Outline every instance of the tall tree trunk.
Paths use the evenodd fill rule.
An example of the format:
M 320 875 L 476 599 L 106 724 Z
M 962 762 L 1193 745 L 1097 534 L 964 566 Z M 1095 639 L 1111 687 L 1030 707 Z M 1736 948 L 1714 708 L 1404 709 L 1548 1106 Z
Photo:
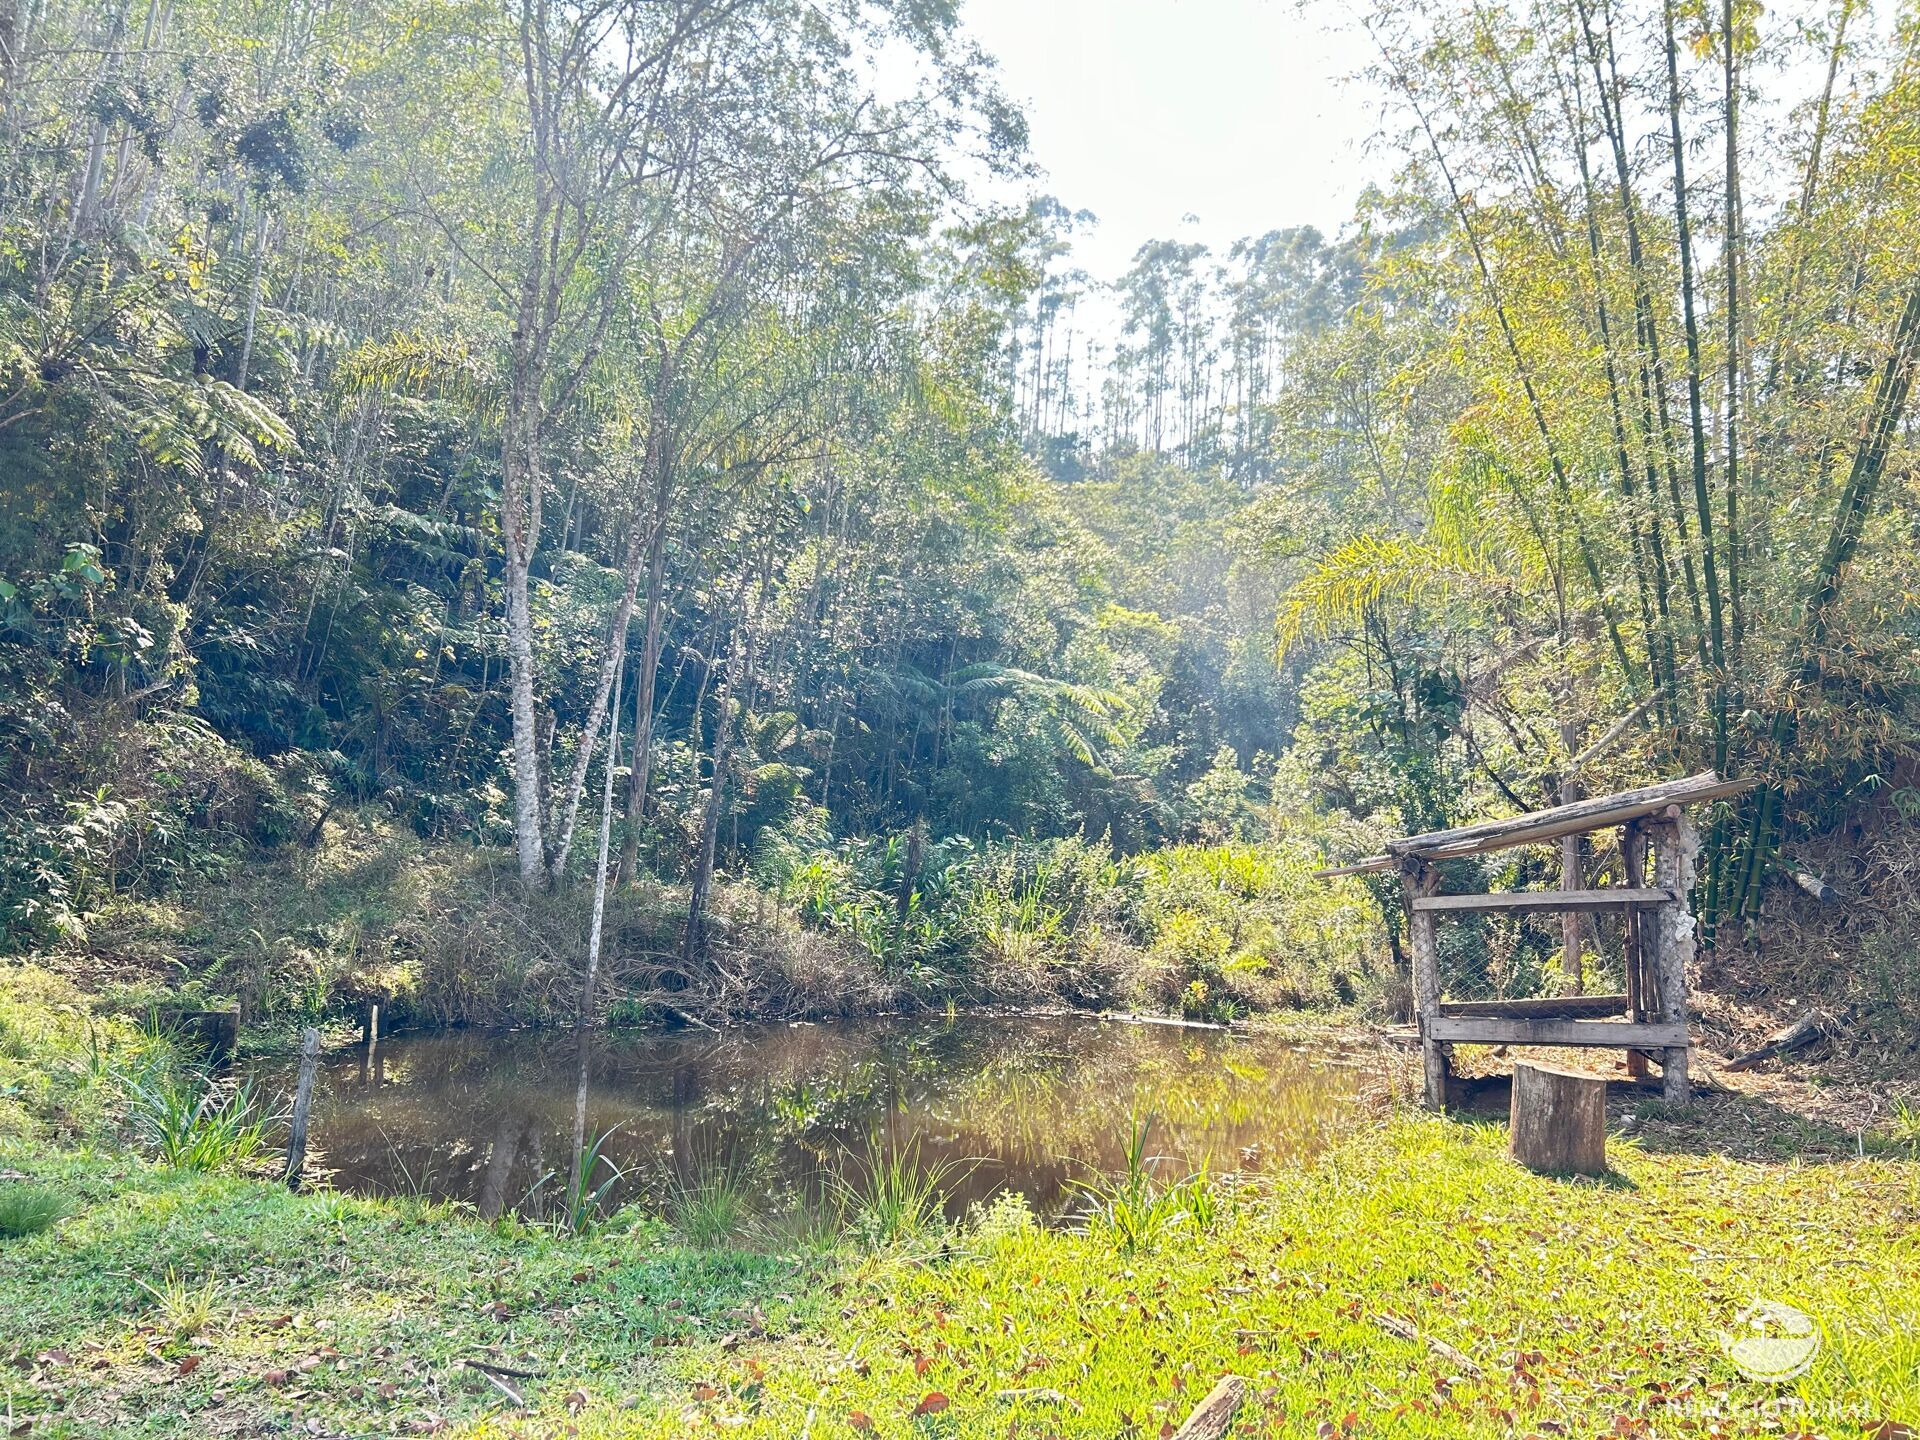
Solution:
M 609 735 L 601 809 L 595 887 L 577 1024 L 579 1039 L 579 1067 L 572 1137 L 569 1197 L 573 1203 L 569 1220 L 577 1228 L 588 1179 L 583 1172 L 588 1084 L 590 1069 L 590 1039 L 601 956 L 609 872 L 609 858 L 615 770 L 618 762 L 619 702 L 618 674 L 616 670 L 615 692 L 607 715 Z
M 1726 741 L 1725 627 L 1723 597 L 1719 581 L 1709 485 L 1701 357 L 1682 124 L 1682 95 L 1678 70 L 1678 44 L 1673 0 L 1665 0 L 1663 8 L 1668 89 L 1668 111 L 1681 287 L 1683 326 L 1688 360 L 1686 377 L 1692 445 L 1692 475 L 1703 587 L 1707 608 L 1709 646 L 1713 672 L 1713 731 L 1716 768 L 1724 765 Z
M 1920 286 L 1908 295 L 1862 431 L 1862 438 L 1837 505 L 1823 553 L 1807 591 L 1800 631 L 1789 651 L 1785 694 L 1775 709 L 1769 733 L 1769 753 L 1778 759 L 1790 751 L 1798 722 L 1792 691 L 1817 683 L 1821 669 L 1822 651 L 1845 570 L 1856 552 L 1893 443 L 1903 423 L 1920 355 Z M 1735 916 L 1754 913 L 1758 906 L 1760 885 L 1775 846 L 1782 789 L 1772 776 L 1753 792 L 1751 830 L 1743 852 L 1744 871 L 1726 910 Z

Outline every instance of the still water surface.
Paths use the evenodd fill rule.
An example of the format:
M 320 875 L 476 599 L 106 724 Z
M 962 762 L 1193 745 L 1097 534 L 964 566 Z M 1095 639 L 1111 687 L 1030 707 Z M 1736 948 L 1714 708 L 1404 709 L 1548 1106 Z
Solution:
M 972 1016 L 880 1019 L 712 1032 L 599 1034 L 588 1057 L 588 1131 L 622 1175 L 608 1201 L 656 1199 L 670 1184 L 697 1185 L 723 1167 L 768 1208 L 879 1151 L 937 1171 L 949 1216 L 1007 1189 L 1022 1192 L 1040 1216 L 1059 1219 L 1075 1206 L 1074 1180 L 1122 1170 L 1131 1117 L 1152 1113 L 1151 1149 L 1165 1175 L 1271 1169 L 1309 1157 L 1358 1115 L 1369 1062 L 1269 1037 L 1081 1018 Z M 483 1214 L 539 1210 L 567 1169 L 580 1057 L 570 1034 L 460 1031 L 396 1037 L 327 1060 L 315 1095 L 312 1146 L 337 1187 L 358 1193 L 417 1194 L 472 1204 Z M 273 1066 L 263 1078 L 290 1089 L 292 1073 Z

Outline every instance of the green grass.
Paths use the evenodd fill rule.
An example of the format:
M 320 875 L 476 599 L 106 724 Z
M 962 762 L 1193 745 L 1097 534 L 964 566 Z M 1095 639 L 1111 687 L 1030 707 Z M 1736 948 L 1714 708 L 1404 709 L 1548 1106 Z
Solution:
M 720 1160 L 700 1165 L 691 1179 L 670 1178 L 666 1185 L 666 1214 L 675 1231 L 690 1244 L 699 1249 L 714 1249 L 742 1236 L 754 1214 L 749 1180 L 739 1169 Z
M 163 1060 L 119 1077 L 126 1096 L 128 1115 L 136 1135 L 163 1163 L 179 1168 L 204 1171 L 245 1168 L 266 1155 L 270 1133 L 284 1118 L 268 1113 L 268 1106 L 248 1080 L 225 1086 L 205 1075 Z
M 739 1224 L 751 1189 L 732 1178 L 666 1222 L 630 1206 L 577 1233 L 406 1197 L 295 1195 L 270 1180 L 158 1162 L 159 1145 L 130 1147 L 119 1076 L 151 1054 L 142 1035 L 90 1020 L 78 997 L 32 972 L 15 972 L 16 989 L 0 988 L 0 1053 L 23 1131 L 0 1144 L 0 1217 L 50 1193 L 65 1216 L 0 1245 L 0 1314 L 7 1318 L 0 1391 L 11 1434 L 57 1437 L 293 1433 L 666 1437 L 713 1425 L 747 1436 L 1048 1437 L 1150 1437 L 1179 1422 L 1222 1372 L 1250 1382 L 1236 1436 L 1856 1435 L 1920 1415 L 1920 1173 L 1900 1117 L 1873 1149 L 1760 1101 L 1718 1097 L 1692 1107 L 1641 1106 L 1635 1140 L 1616 1135 L 1606 1184 L 1543 1179 L 1506 1159 L 1504 1127 L 1402 1113 L 1353 1127 L 1314 1165 L 1256 1178 L 1155 1179 L 1146 1126 L 1136 1127 L 1127 1174 L 1094 1192 L 1094 1219 L 1079 1230 L 1042 1230 L 1022 1203 L 1004 1198 L 955 1228 L 940 1217 L 933 1177 L 909 1151 L 878 1148 L 792 1223 Z M 1742 1378 L 1722 1353 L 1721 1336 L 1756 1299 L 1789 1303 L 1815 1319 L 1826 1343 L 1813 1368 L 1781 1388 Z M 525 1411 L 468 1361 L 507 1366 Z M 1100 1217 L 1159 1205 L 1186 1216 L 1170 1223 Z
M 0 1184 L 0 1239 L 15 1239 L 36 1234 L 49 1228 L 65 1216 L 70 1207 L 66 1196 L 59 1191 L 43 1185 L 16 1182 Z
M 1816 1408 L 1815 1434 L 1858 1434 L 1864 1421 L 1920 1415 L 1920 1167 L 1895 1159 L 1784 1165 L 1614 1142 L 1615 1182 L 1598 1186 L 1533 1177 L 1506 1160 L 1500 1127 L 1405 1116 L 1353 1134 L 1313 1169 L 1277 1176 L 1214 1208 L 1210 1227 L 1175 1225 L 1125 1250 L 1110 1233 L 1042 1230 L 1018 1203 L 1000 1203 L 955 1231 L 923 1215 L 917 1239 L 873 1248 L 695 1249 L 630 1209 L 581 1237 L 406 1201 L 293 1195 L 270 1183 L 133 1162 L 120 1155 L 13 1147 L 0 1160 L 85 1202 L 59 1229 L 9 1243 L 0 1266 L 0 1311 L 24 1354 L 64 1353 L 34 1370 L 0 1366 L 0 1393 L 36 1435 L 188 1435 L 221 1425 L 393 1434 L 448 1421 L 448 1434 L 669 1437 L 716 1419 L 751 1436 L 843 1435 L 859 1413 L 883 1436 L 1150 1436 L 1179 1421 L 1223 1371 L 1246 1376 L 1252 1391 L 1235 1434 L 1497 1436 L 1678 1434 L 1677 1416 L 1702 1417 L 1698 1434 L 1779 1434 L 1760 1407 L 1776 1389 L 1740 1378 L 1720 1353 L 1719 1334 L 1756 1297 L 1793 1303 L 1817 1319 L 1828 1343 L 1815 1368 L 1780 1391 Z M 510 1378 L 525 1414 L 465 1362 L 470 1357 L 541 1373 Z M 934 1392 L 949 1403 L 911 1414 Z

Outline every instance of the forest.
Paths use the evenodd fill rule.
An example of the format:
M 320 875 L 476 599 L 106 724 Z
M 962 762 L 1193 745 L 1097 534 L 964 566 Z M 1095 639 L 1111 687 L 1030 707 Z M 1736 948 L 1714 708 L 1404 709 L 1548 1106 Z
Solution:
M 26 1325 L 1 1380 L 13 1434 L 186 1434 L 222 1404 L 240 1433 L 670 1434 L 711 1420 L 769 1434 L 1129 1434 L 1203 1437 L 1208 1387 L 1236 1372 L 1234 1434 L 1303 1434 L 1772 1433 L 1789 1392 L 1806 1434 L 1913 1434 L 1920 1081 L 1920 501 L 1911 392 L 1920 360 L 1920 16 L 1860 0 L 1474 0 L 1329 9 L 1366 47 L 1379 176 L 1336 232 L 1262 181 L 1275 227 L 1227 245 L 1147 237 L 1119 276 L 1089 274 L 1080 243 L 1101 221 L 1052 184 L 1025 111 L 952 0 L 0 0 L 0 1301 Z M 1403 1031 L 1422 1014 L 1413 893 L 1392 870 L 1338 874 L 1388 843 L 1709 771 L 1749 785 L 1695 813 L 1695 1055 L 1777 1055 L 1688 1107 L 1613 1095 L 1609 1156 L 1648 1224 L 1630 1234 L 1606 1185 L 1549 1192 L 1501 1160 L 1505 1127 L 1412 1114 Z M 1452 1002 L 1633 991 L 1629 922 L 1485 915 L 1444 931 L 1434 964 Z M 1786 1384 L 1694 1389 L 1728 1302 L 1781 1290 L 1816 1314 L 1834 1361 Z M 1445 860 L 1450 893 L 1638 886 L 1626 843 L 1580 839 Z M 313 1186 L 278 1184 L 301 1032 L 324 1047 Z M 1643 1304 L 1678 1358 L 1607 1329 L 1619 1245 L 1659 1255 Z M 205 1066 L 182 1029 L 232 1013 L 239 1060 Z M 1366 1077 L 1328 1087 L 1286 1047 L 1301 1036 Z M 1102 1015 L 1154 1021 L 1126 1043 L 1047 1026 Z M 1773 1198 L 1786 1185 L 1823 1239 L 1800 1250 Z M 509 1028 L 566 1039 L 460 1048 Z M 1479 1259 L 1446 1243 L 1472 1215 Z

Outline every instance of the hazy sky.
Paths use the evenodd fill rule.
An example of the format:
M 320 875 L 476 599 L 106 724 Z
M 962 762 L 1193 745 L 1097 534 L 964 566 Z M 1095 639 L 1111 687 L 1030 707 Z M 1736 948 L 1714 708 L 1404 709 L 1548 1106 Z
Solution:
M 1030 117 L 1032 157 L 1048 172 L 1041 185 L 1071 208 L 1092 210 L 1101 224 L 1076 244 L 1076 260 L 1098 279 L 1117 277 L 1140 244 L 1151 238 L 1199 239 L 1221 251 L 1238 237 L 1305 222 L 1334 233 L 1347 218 L 1363 185 L 1388 167 L 1365 151 L 1379 120 L 1377 94 L 1363 83 L 1347 80 L 1369 60 L 1364 41 L 1337 28 L 1345 7 L 1333 0 L 1078 0 L 965 0 L 963 22 L 1000 62 L 1003 86 Z

